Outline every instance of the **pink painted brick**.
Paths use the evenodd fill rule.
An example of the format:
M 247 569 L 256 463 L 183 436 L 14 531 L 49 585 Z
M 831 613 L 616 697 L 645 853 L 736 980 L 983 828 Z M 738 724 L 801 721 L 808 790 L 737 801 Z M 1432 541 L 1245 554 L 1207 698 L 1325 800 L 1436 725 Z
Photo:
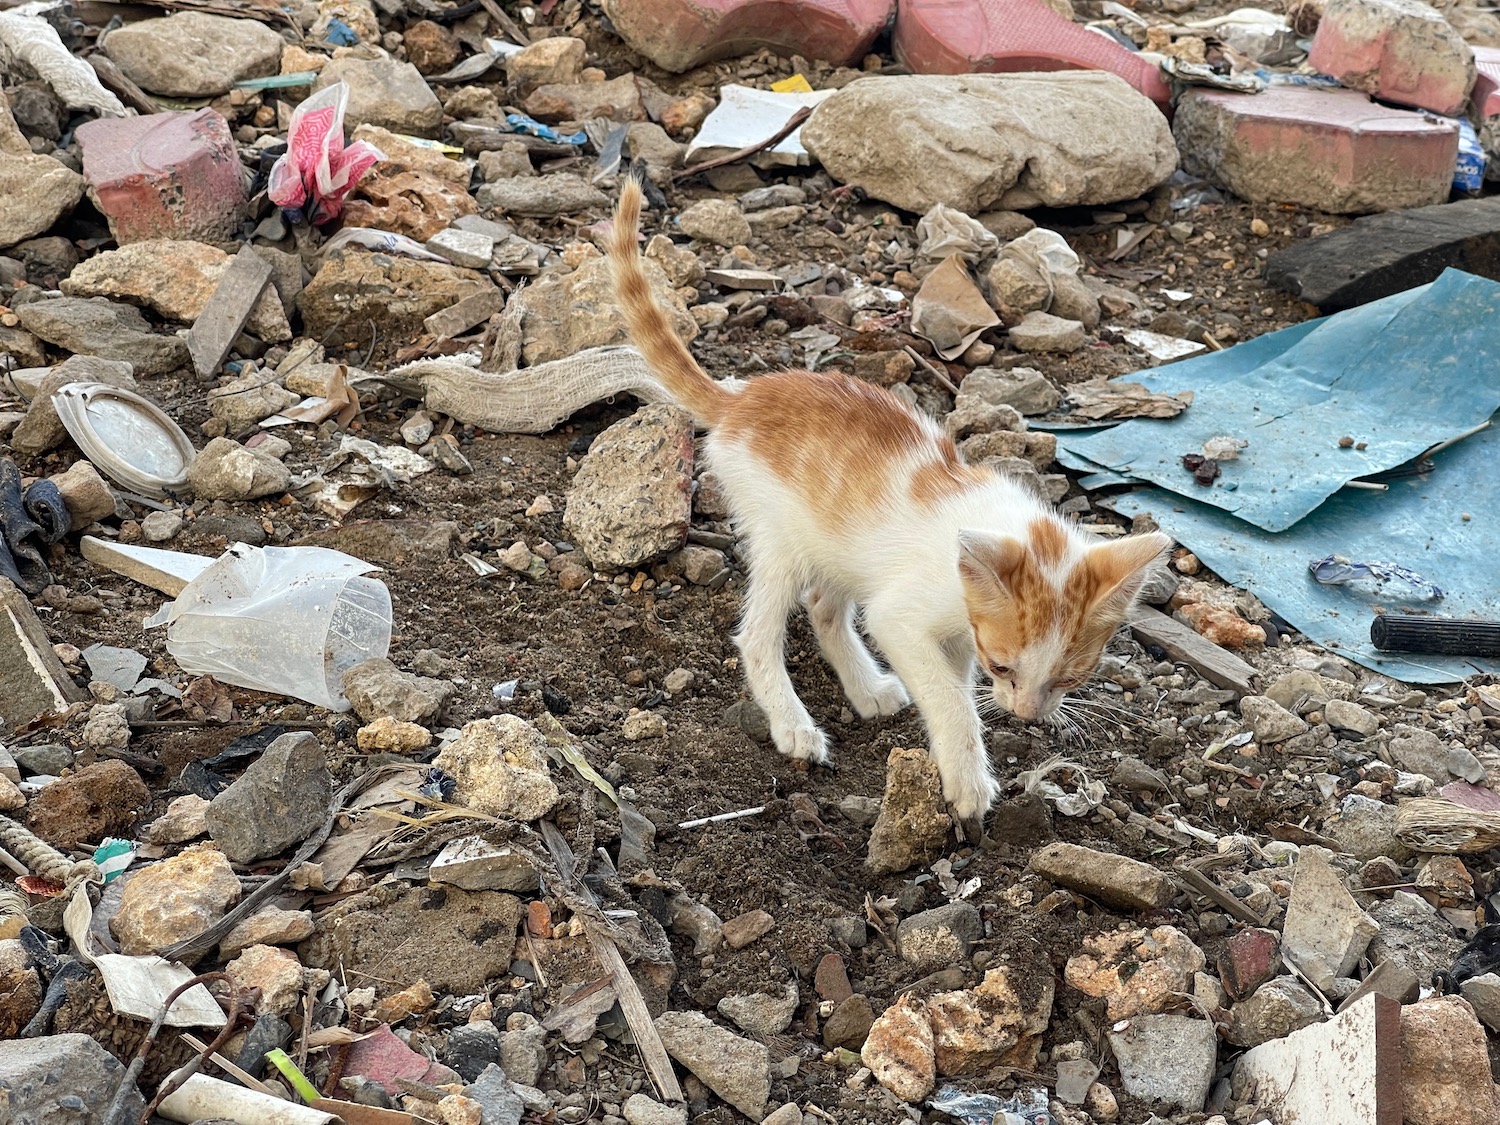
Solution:
M 1308 62 L 1318 70 L 1338 79 L 1344 86 L 1392 102 L 1451 116 L 1463 111 L 1475 80 L 1475 67 L 1471 49 L 1436 9 L 1418 0 L 1328 0 L 1309 53 Z
M 1032 72 L 1078 69 L 1112 71 L 1169 112 L 1171 92 L 1158 65 L 1121 46 L 1062 17 L 1039 0 L 901 0 L 892 37 L 896 58 L 917 73 Z
M 77 130 L 89 192 L 107 218 L 118 244 L 163 238 L 205 241 L 225 241 L 235 236 L 246 202 L 239 156 L 225 119 L 207 107 L 191 113 L 167 113 L 113 119 L 103 118 L 80 125 Z
M 763 49 L 838 64 L 850 64 L 860 60 L 889 21 L 896 0 L 604 0 L 604 10 L 620 36 L 637 51 L 668 71 L 682 72 L 709 61 Z
M 1471 113 L 1480 122 L 1500 114 L 1500 48 L 1486 47 L 1474 47 L 1473 51 L 1477 72 L 1476 80 L 1470 96 Z
M 1331 213 L 1362 213 L 1409 208 L 1447 201 L 1459 142 L 1458 126 L 1421 113 L 1382 106 L 1353 91 L 1274 87 L 1257 95 L 1192 89 L 1179 100 L 1173 128 L 1185 171 L 1212 179 L 1247 201 L 1296 204 Z

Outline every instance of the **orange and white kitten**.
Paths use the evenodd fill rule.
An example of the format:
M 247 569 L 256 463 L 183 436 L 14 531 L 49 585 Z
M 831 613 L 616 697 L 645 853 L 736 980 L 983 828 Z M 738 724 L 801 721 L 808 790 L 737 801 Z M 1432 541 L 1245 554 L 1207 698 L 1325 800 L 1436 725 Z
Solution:
M 634 342 L 668 392 L 706 428 L 705 457 L 730 502 L 750 573 L 742 625 L 736 638 L 753 696 L 765 711 L 776 746 L 785 755 L 817 764 L 829 761 L 829 741 L 796 694 L 784 663 L 787 618 L 800 602 L 806 606 L 821 647 L 856 712 L 864 718 L 894 714 L 915 699 L 925 722 L 946 798 L 957 816 L 971 826 L 987 811 L 996 793 L 973 691 L 976 664 L 989 679 L 995 702 L 1026 721 L 1051 717 L 1067 692 L 1086 681 L 1170 540 L 1158 533 L 1104 541 L 1068 523 L 1015 479 L 965 463 L 941 428 L 882 389 L 839 374 L 789 370 L 751 378 L 736 392 L 717 384 L 700 367 L 653 300 L 636 243 L 642 195 L 634 179 L 625 180 L 608 247 L 616 293 Z M 891 668 L 888 672 L 875 661 L 855 625 L 860 611 L 865 629 Z

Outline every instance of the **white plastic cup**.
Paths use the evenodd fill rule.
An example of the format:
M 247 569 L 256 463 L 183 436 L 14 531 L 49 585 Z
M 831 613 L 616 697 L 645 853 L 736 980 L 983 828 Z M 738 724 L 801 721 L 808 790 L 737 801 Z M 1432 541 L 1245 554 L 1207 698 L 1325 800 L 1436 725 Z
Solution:
M 186 586 L 178 597 L 145 622 L 146 628 L 167 624 L 167 650 L 186 674 L 210 675 L 228 684 L 297 698 L 338 712 L 350 709 L 342 687 L 343 674 L 360 663 L 388 654 L 393 609 L 389 592 L 382 581 L 364 576 L 377 567 L 337 551 L 318 547 L 258 548 L 240 542 Z

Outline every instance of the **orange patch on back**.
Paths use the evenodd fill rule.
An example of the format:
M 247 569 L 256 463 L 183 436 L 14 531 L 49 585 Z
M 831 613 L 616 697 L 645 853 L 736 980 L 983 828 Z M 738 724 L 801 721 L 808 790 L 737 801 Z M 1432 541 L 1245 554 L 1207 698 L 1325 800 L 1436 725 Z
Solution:
M 747 445 L 776 476 L 799 490 L 820 519 L 833 526 L 845 526 L 888 497 L 893 481 L 889 465 L 933 443 L 926 429 L 900 402 L 881 389 L 845 376 L 794 370 L 773 373 L 750 380 L 742 393 L 732 398 L 716 429 L 721 436 Z

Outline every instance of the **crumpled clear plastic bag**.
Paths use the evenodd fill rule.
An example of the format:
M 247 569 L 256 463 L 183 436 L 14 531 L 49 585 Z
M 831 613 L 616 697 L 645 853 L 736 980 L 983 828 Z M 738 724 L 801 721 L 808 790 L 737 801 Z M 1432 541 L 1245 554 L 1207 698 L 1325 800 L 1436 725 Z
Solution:
M 213 675 L 219 682 L 296 698 L 339 712 L 350 709 L 342 688 L 343 673 L 362 662 L 387 655 L 392 623 L 392 600 L 384 582 L 363 576 L 379 568 L 338 551 L 317 547 L 257 548 L 239 542 L 195 578 L 178 595 L 144 623 L 146 628 L 168 625 L 166 650 L 188 675 Z
M 305 218 L 314 225 L 324 224 L 340 216 L 346 196 L 368 169 L 386 157 L 376 146 L 360 141 L 345 145 L 343 123 L 349 93 L 347 84 L 340 81 L 310 96 L 294 110 L 288 132 L 288 151 L 275 162 L 269 175 L 268 196 L 295 221 Z
M 976 220 L 959 210 L 938 202 L 917 222 L 916 233 L 919 242 L 917 256 L 920 261 L 939 262 L 954 254 L 960 255 L 967 265 L 974 266 L 996 254 L 1000 248 L 998 237 Z

